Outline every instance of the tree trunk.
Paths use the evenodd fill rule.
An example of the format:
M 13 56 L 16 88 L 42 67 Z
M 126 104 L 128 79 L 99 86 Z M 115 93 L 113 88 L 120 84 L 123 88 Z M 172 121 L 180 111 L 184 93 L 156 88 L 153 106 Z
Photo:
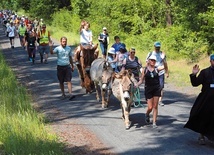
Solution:
M 166 5 L 166 9 L 167 7 L 166 12 L 166 22 L 167 26 L 171 26 L 172 25 L 172 21 L 171 8 L 171 0 L 167 0 L 165 1 Z

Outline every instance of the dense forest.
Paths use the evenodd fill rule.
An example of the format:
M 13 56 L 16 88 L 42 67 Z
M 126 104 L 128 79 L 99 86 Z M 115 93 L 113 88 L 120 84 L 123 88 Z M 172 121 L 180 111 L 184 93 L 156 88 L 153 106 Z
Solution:
M 147 51 L 151 49 L 154 41 L 161 41 L 163 47 L 167 52 L 169 57 L 174 59 L 177 58 L 186 58 L 192 61 L 198 61 L 201 55 L 214 53 L 214 0 L 116 0 L 59 0 L 1 0 L 0 7 L 18 11 L 22 9 L 32 17 L 44 18 L 49 24 L 65 31 L 78 33 L 80 21 L 84 19 L 90 22 L 94 36 L 98 35 L 102 29 L 103 26 L 107 27 L 111 38 L 116 35 L 120 36 L 122 42 L 125 42 L 128 47 L 134 46 L 141 51 Z

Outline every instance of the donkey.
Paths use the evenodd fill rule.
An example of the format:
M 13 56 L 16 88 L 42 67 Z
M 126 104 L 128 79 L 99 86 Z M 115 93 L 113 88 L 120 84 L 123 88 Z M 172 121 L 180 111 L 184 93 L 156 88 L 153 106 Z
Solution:
M 91 79 L 94 83 L 96 91 L 96 97 L 99 102 L 100 100 L 98 88 L 98 84 L 100 86 L 102 101 L 102 108 L 104 108 L 108 107 L 109 99 L 111 94 L 111 90 L 110 85 L 112 77 L 113 71 L 113 70 L 110 64 L 106 60 L 102 58 L 98 58 L 93 61 L 91 65 L 90 74 Z M 106 94 L 107 92 L 107 99 L 105 98 Z
M 134 77 L 134 76 L 131 71 L 132 70 L 123 70 L 118 73 L 114 75 L 114 79 L 112 85 L 112 92 L 115 97 L 120 101 L 122 110 L 122 118 L 124 119 L 125 123 L 126 130 L 130 128 L 129 114 L 131 109 L 131 105 L 134 101 L 133 102 L 134 92 L 135 91 L 134 86 L 137 82 L 137 81 Z

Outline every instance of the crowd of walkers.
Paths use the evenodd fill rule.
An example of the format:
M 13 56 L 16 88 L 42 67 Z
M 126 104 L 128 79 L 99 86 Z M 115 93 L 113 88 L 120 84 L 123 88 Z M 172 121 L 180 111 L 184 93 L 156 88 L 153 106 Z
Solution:
M 134 76 L 138 82 L 135 86 L 137 89 L 144 81 L 144 86 L 145 98 L 147 102 L 147 110 L 145 116 L 145 122 L 150 124 L 150 114 L 153 110 L 153 118 L 152 120 L 153 128 L 157 128 L 158 105 L 163 106 L 165 105 L 162 101 L 165 77 L 169 78 L 169 71 L 166 59 L 166 54 L 161 49 L 161 42 L 157 41 L 153 44 L 155 50 L 148 52 L 145 62 L 143 64 L 136 55 L 137 50 L 133 47 L 127 50 L 126 45 L 120 41 L 120 36 L 114 36 L 114 42 L 110 48 L 109 45 L 109 35 L 106 27 L 103 27 L 102 31 L 97 38 L 99 42 L 103 58 L 109 62 L 116 73 L 126 69 L 131 69 Z M 44 59 L 47 64 L 48 54 L 49 52 L 57 54 L 57 74 L 63 99 L 67 98 L 66 97 L 64 89 L 64 82 L 68 82 L 69 98 L 71 100 L 75 97 L 72 93 L 72 85 L 71 81 L 72 77 L 72 72 L 74 69 L 74 63 L 79 63 L 77 55 L 81 55 L 81 47 L 77 48 L 73 63 L 71 48 L 67 44 L 67 38 L 63 36 L 60 40 L 60 45 L 53 49 L 52 45 L 53 45 L 52 41 L 50 37 L 50 32 L 46 31 L 46 26 L 41 18 L 39 21 L 37 18 L 30 20 L 26 16 L 22 15 L 21 17 L 10 11 L 0 11 L 0 21 L 5 27 L 5 34 L 10 40 L 11 48 L 14 49 L 14 39 L 17 35 L 19 37 L 21 46 L 28 51 L 28 58 L 33 64 L 35 60 L 35 52 L 39 49 L 41 61 L 42 64 Z M 209 140 L 214 141 L 214 103 L 213 105 L 214 97 L 214 55 L 210 55 L 210 66 L 200 72 L 199 76 L 196 75 L 200 70 L 198 65 L 194 65 L 190 78 L 192 85 L 195 86 L 202 85 L 201 93 L 198 97 L 191 111 L 189 120 L 185 126 L 186 127 L 201 134 L 198 139 L 200 144 L 205 144 L 205 135 Z M 80 25 L 80 43 L 82 46 L 87 45 L 93 46 L 93 37 L 89 22 L 82 21 Z
M 11 48 L 14 49 L 14 39 L 17 37 L 20 41 L 20 45 L 27 51 L 28 55 L 28 59 L 33 65 L 35 61 L 36 51 L 39 51 L 41 62 L 42 64 L 44 58 L 44 63 L 47 63 L 48 55 L 49 51 L 49 43 L 53 43 L 50 37 L 50 32 L 46 30 L 46 25 L 43 20 L 43 19 L 38 20 L 37 16 L 33 19 L 31 19 L 24 15 L 20 16 L 13 12 L 9 10 L 2 10 L 4 11 L 0 11 L 0 21 L 3 25 L 4 27 L 5 35 L 9 38 L 10 42 Z

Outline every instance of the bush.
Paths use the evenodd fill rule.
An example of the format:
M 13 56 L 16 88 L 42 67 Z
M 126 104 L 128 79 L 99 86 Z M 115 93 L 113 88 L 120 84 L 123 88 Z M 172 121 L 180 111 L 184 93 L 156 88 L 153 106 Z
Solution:
M 52 25 L 53 26 L 54 26 L 60 29 L 61 30 L 68 32 L 75 32 L 77 33 L 79 29 L 80 22 L 80 18 L 76 15 L 72 14 L 71 11 L 69 11 L 65 9 L 61 9 L 60 11 L 54 13 L 52 17 L 53 18 Z

